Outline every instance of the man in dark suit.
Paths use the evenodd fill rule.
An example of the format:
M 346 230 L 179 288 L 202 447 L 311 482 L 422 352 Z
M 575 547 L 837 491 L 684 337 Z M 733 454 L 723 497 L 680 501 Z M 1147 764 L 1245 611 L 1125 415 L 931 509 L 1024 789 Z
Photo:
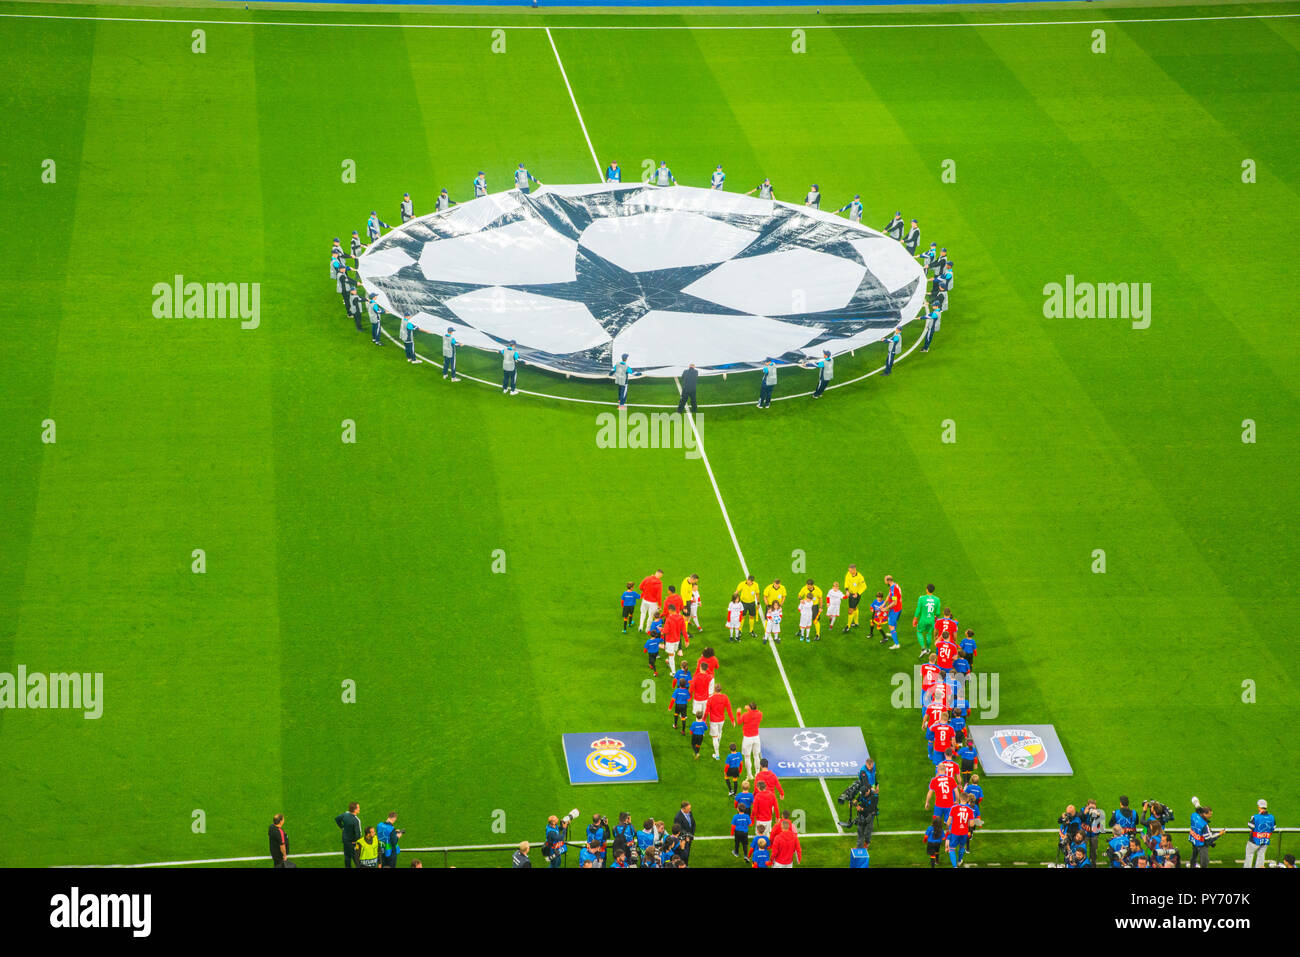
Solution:
M 356 802 L 349 803 L 348 811 L 335 817 L 335 822 L 342 831 L 342 847 L 345 868 L 351 868 L 359 865 L 357 858 L 357 843 L 363 834 L 359 814 L 360 805 Z
M 680 832 L 682 840 L 681 856 L 684 863 L 689 864 L 689 858 L 696 827 L 689 801 L 684 801 L 674 820 L 674 824 L 680 826 Z
M 677 408 L 678 413 L 683 412 L 687 402 L 689 400 L 692 415 L 697 411 L 697 387 L 699 374 L 694 363 L 691 363 L 688 369 L 683 372 L 681 378 L 681 394 Z
M 283 813 L 278 813 L 273 816 L 272 823 L 268 832 L 270 854 L 275 868 L 293 868 L 297 865 L 289 859 L 289 841 L 283 827 L 284 817 Z

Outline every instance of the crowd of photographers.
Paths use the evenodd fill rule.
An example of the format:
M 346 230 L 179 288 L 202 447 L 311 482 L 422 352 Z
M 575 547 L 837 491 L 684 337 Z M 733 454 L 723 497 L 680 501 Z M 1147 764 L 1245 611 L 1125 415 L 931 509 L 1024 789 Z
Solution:
M 1121 794 L 1118 807 L 1107 817 L 1095 800 L 1089 800 L 1080 810 L 1070 804 L 1057 820 L 1058 836 L 1057 862 L 1067 868 L 1106 866 L 1113 868 L 1178 868 L 1184 866 L 1203 868 L 1209 866 L 1209 852 L 1227 831 L 1212 828 L 1213 809 L 1192 797 L 1193 808 L 1187 828 L 1174 827 L 1175 814 L 1165 803 L 1145 799 L 1138 808 L 1131 807 L 1129 797 Z M 1244 855 L 1244 867 L 1266 867 L 1268 849 L 1277 824 L 1264 799 L 1257 801 L 1257 811 L 1249 820 Z M 1295 868 L 1294 855 L 1287 854 L 1279 867 Z M 1186 857 L 1177 837 L 1186 833 Z
M 585 868 L 613 867 L 688 868 L 696 825 L 690 802 L 685 800 L 681 805 L 671 826 L 653 818 L 646 818 L 638 829 L 628 811 L 619 812 L 618 823 L 611 827 L 608 817 L 598 812 L 594 813 L 581 842 L 574 840 L 569 833 L 579 813 L 576 808 L 562 817 L 552 815 L 548 820 L 542 854 L 549 868 L 567 867 L 571 840 L 576 848 L 576 865 Z M 528 844 L 523 844 L 513 857 L 512 866 L 516 868 L 532 867 Z

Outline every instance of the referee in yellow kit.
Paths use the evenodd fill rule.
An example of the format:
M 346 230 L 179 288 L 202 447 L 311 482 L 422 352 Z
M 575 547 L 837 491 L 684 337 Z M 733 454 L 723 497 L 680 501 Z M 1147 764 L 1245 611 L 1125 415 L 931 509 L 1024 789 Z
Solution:
M 855 564 L 850 564 L 845 576 L 844 589 L 848 597 L 849 612 L 846 618 L 846 624 L 843 630 L 847 634 L 851 628 L 859 627 L 859 613 L 858 608 L 861 596 L 865 593 L 867 587 L 864 576 L 859 573 Z
M 742 628 L 746 620 L 749 622 L 749 637 L 756 637 L 753 628 L 759 621 L 758 603 L 759 589 L 755 577 L 752 573 L 734 589 L 738 594 L 743 607 Z M 731 640 L 739 641 L 739 637 Z

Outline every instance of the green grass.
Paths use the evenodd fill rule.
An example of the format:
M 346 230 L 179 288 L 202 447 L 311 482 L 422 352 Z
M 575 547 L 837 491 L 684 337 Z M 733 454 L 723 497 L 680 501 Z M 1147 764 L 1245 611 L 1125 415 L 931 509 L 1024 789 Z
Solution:
M 804 55 L 784 31 L 576 30 L 573 26 L 814 23 L 805 10 L 723 16 L 186 9 L 41 5 L 42 14 L 481 25 L 473 31 L 205 25 L 207 53 L 190 53 L 190 25 L 0 18 L 6 131 L 0 161 L 11 271 L 0 367 L 0 671 L 103 671 L 105 715 L 0 710 L 0 769 L 11 809 L 57 827 L 60 840 L 0 851 L 0 864 L 132 863 L 258 855 L 269 815 L 284 810 L 296 851 L 333 850 L 336 814 L 355 798 L 369 821 L 397 808 L 414 847 L 535 840 L 546 815 L 573 807 L 666 818 L 691 798 L 704 833 L 725 834 L 729 815 L 715 766 L 668 737 L 665 682 L 654 706 L 642 702 L 643 659 L 610 610 L 623 582 L 662 565 L 670 582 L 698 571 L 712 628 L 742 571 L 703 463 L 671 450 L 598 450 L 594 407 L 455 386 L 369 346 L 340 311 L 323 267 L 325 247 L 410 190 L 422 212 L 444 184 L 461 200 L 479 167 L 497 187 L 521 158 L 546 182 L 588 182 L 596 172 L 545 32 L 508 29 L 506 54 L 491 53 L 491 25 L 563 23 L 553 36 L 601 164 L 667 157 L 682 182 L 702 183 L 718 161 L 738 189 L 769 176 L 786 196 L 816 180 L 834 206 L 860 191 L 877 227 L 898 207 L 955 255 L 958 283 L 936 350 L 820 401 L 707 411 L 705 447 L 746 561 L 761 579 L 789 577 L 796 548 L 823 585 L 856 560 L 873 584 L 892 571 L 910 603 L 927 580 L 981 638 L 981 665 L 1000 674 L 1001 721 L 1055 723 L 1076 772 L 1073 780 L 986 780 L 990 828 L 1048 827 L 1065 803 L 1095 795 L 1109 811 L 1120 792 L 1170 801 L 1183 825 L 1192 793 L 1239 826 L 1262 795 L 1287 826 L 1299 777 L 1279 738 L 1297 695 L 1285 614 L 1296 598 L 1297 340 L 1288 313 L 1300 160 L 1294 148 L 1300 19 L 1106 24 L 1108 53 L 1091 54 L 1089 26 L 810 30 Z M 786 641 L 781 658 L 808 724 L 860 724 L 883 772 L 881 830 L 920 830 L 928 769 L 914 711 L 890 708 L 890 678 L 911 658 L 837 636 L 812 647 Z M 570 788 L 559 735 L 596 727 L 650 730 L 661 777 L 658 785 Z M 154 320 L 151 287 L 179 273 L 196 280 L 262 283 L 261 327 L 243 332 L 235 320 Z M 1153 324 L 1042 318 L 1042 287 L 1070 273 L 1084 281 L 1152 283 Z M 735 697 L 758 699 L 772 727 L 796 722 L 770 653 L 721 645 L 721 681 Z M 1100 5 L 822 16 L 822 24 L 1081 19 L 1106 13 Z M 1112 9 L 1117 18 L 1300 12 L 1286 4 Z M 607 400 L 611 389 L 524 369 L 520 388 Z M 832 826 L 817 782 L 789 782 L 790 801 L 817 833 Z M 1051 840 L 988 837 L 988 860 L 1049 860 Z M 705 383 L 703 401 L 742 401 L 756 391 L 752 375 Z M 920 861 L 910 838 L 881 838 L 874 864 Z M 848 841 L 808 840 L 807 863 L 841 865 Z M 636 400 L 672 402 L 673 385 L 636 382 Z M 839 364 L 841 379 L 879 364 L 871 349 Z M 701 846 L 704 863 L 731 864 L 722 843 Z M 494 362 L 465 355 L 465 368 L 492 380 Z M 40 443 L 42 420 L 56 420 L 58 443 Z M 189 572 L 194 548 L 206 550 L 207 574 Z M 57 183 L 40 183 L 43 159 L 56 159 Z M 341 183 L 342 160 L 357 161 L 358 183 Z M 1106 550 L 1107 574 L 1091 574 L 1092 550 Z M 507 574 L 491 574 L 492 550 L 505 549 Z M 1258 163 L 1258 183 L 1240 182 L 1245 158 Z M 940 182 L 943 160 L 957 161 L 957 183 Z M 1258 423 L 1258 443 L 1240 441 L 1245 418 Z M 357 443 L 340 442 L 342 420 L 356 421 Z M 956 421 L 957 443 L 939 441 L 945 419 Z M 451 862 L 501 864 L 496 852 Z

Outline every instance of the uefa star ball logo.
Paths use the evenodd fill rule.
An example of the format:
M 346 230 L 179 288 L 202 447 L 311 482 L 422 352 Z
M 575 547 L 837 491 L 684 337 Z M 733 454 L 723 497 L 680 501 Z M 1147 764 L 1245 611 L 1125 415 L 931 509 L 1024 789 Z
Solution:
M 1030 770 L 1041 766 L 1047 761 L 1048 753 L 1041 737 L 1031 731 L 1022 729 L 1004 729 L 992 733 L 991 738 L 998 758 L 1006 764 L 1019 770 Z
M 792 743 L 801 750 L 807 752 L 823 752 L 829 748 L 829 742 L 825 735 L 820 732 L 808 730 L 801 730 L 792 736 Z
M 674 377 L 693 362 L 701 375 L 760 368 L 768 358 L 786 366 L 862 348 L 916 317 L 926 298 L 926 273 L 897 240 L 828 212 L 716 190 L 614 183 L 544 186 L 527 196 L 515 190 L 486 196 L 404 223 L 369 246 L 356 264 L 363 286 L 386 312 L 410 318 L 420 332 L 443 337 L 450 328 L 459 345 L 496 353 L 512 342 L 528 365 L 567 375 L 605 379 L 624 352 L 636 373 Z
M 621 740 L 605 737 L 591 743 L 592 752 L 586 758 L 586 766 L 593 773 L 602 777 L 611 778 L 623 777 L 632 773 L 638 765 L 635 756 L 625 749 L 625 743 Z

